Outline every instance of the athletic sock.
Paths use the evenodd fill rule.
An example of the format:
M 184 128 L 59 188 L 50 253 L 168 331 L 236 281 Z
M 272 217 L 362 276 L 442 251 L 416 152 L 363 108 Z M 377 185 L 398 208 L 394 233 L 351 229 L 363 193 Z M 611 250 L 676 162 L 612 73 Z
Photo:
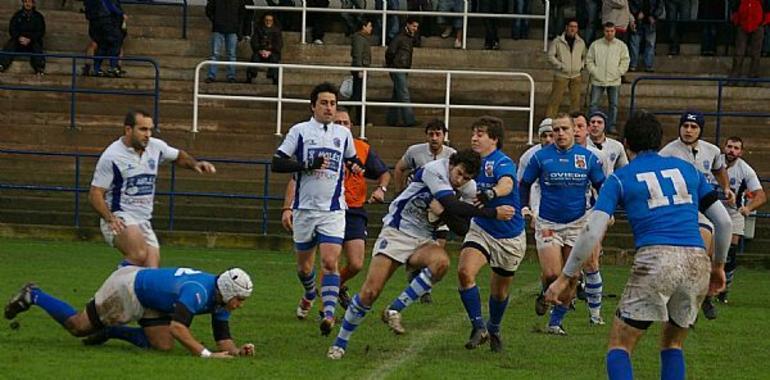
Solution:
M 568 306 L 560 305 L 556 305 L 552 308 L 549 322 L 548 326 L 561 326 L 564 318 L 566 314 L 569 310 Z
M 585 279 L 585 291 L 590 315 L 593 317 L 600 317 L 601 306 L 602 300 L 603 284 L 600 272 L 598 270 L 594 272 L 586 272 L 584 277 Z
M 407 272 L 407 283 L 410 284 L 421 272 L 421 270 L 420 269 L 416 270 Z M 426 293 L 431 293 L 432 291 L 432 287 L 425 292 Z M 422 268 L 425 269 L 427 268 Z
M 733 281 L 736 269 L 737 269 L 737 260 L 738 244 L 731 244 L 729 248 L 727 259 L 726 263 L 724 268 L 726 276 L 726 286 L 725 291 L 729 290 Z
M 304 298 L 309 301 L 313 301 L 317 296 L 316 283 L 315 285 L 316 277 L 316 273 L 314 269 L 312 272 L 307 275 L 301 272 L 298 272 L 298 277 L 303 286 L 305 290 Z
M 491 333 L 499 333 L 500 327 L 501 322 L 509 301 L 509 297 L 507 297 L 502 301 L 494 299 L 491 295 L 489 298 L 489 308 L 490 316 L 489 320 L 487 324 L 487 330 Z
M 429 268 L 425 267 L 420 272 L 410 283 L 408 287 L 393 301 L 389 307 L 390 310 L 401 311 L 417 300 L 431 289 L 432 285 L 432 274 Z
M 460 289 L 459 292 L 461 300 L 464 306 L 471 324 L 474 329 L 479 329 L 484 327 L 484 320 L 482 315 L 482 311 L 479 287 L 475 284 L 473 287 L 466 289 Z
M 325 273 L 322 279 L 321 295 L 323 303 L 324 318 L 333 318 L 339 294 L 340 278 L 339 274 L 335 272 L 331 273 Z
M 106 331 L 107 337 L 126 341 L 140 348 L 147 349 L 151 347 L 148 339 L 144 332 L 144 328 L 121 326 L 109 326 Z
M 613 349 L 607 352 L 606 361 L 607 371 L 609 380 L 633 380 L 633 370 L 629 354 L 627 351 L 620 349 Z
M 361 304 L 360 297 L 357 293 L 352 299 L 348 308 L 345 313 L 341 327 L 333 345 L 345 349 L 352 334 L 364 318 L 371 308 Z
M 685 364 L 683 350 L 673 348 L 660 351 L 661 365 L 661 380 L 685 380 Z
M 31 302 L 43 309 L 54 319 L 61 325 L 66 327 L 65 322 L 71 317 L 77 314 L 77 311 L 65 302 L 47 294 L 37 287 L 31 290 Z

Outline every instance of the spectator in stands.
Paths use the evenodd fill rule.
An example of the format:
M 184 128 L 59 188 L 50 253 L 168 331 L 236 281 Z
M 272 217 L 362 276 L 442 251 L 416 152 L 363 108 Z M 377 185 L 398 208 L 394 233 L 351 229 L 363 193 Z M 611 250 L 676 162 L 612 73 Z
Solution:
M 725 0 L 710 0 L 708 1 L 700 1 L 698 4 L 698 19 L 702 21 L 701 56 L 716 56 L 718 33 L 721 25 L 727 19 L 725 13 Z
M 432 21 L 433 17 L 426 17 L 418 16 L 417 19 L 420 27 L 416 34 L 415 38 L 416 40 L 414 46 L 417 47 L 421 47 L 422 37 L 430 37 L 433 23 Z M 431 0 L 407 0 L 407 10 L 413 12 L 434 11 L 433 5 Z
M 399 32 L 400 28 L 399 27 L 400 23 L 398 15 L 390 15 L 387 17 L 386 44 L 389 45 Z M 399 0 L 375 0 L 375 9 L 380 10 L 384 9 L 386 4 L 388 10 L 400 10 L 400 5 Z M 382 27 L 381 17 L 374 17 L 374 30 L 373 34 L 376 38 L 378 45 L 380 42 Z
M 618 39 L 624 42 L 628 41 L 627 37 L 627 33 L 635 28 L 635 21 L 633 16 L 631 13 L 628 0 L 603 0 L 602 9 L 602 24 L 610 23 L 614 24 L 616 32 L 614 38 Z
M 224 46 L 227 60 L 234 62 L 236 59 L 236 47 L 240 36 L 242 21 L 245 16 L 245 0 L 208 0 L 206 6 L 206 15 L 212 23 L 211 48 L 212 53 L 210 59 L 219 61 L 221 57 L 220 52 Z M 210 65 L 206 82 L 210 83 L 216 80 L 218 65 Z M 228 68 L 227 78 L 228 82 L 233 83 L 236 81 L 236 70 L 234 65 L 229 65 Z
M 312 31 L 311 39 L 315 45 L 323 45 L 327 23 L 327 17 L 326 13 L 310 13 L 308 17 Z M 328 8 L 330 3 L 329 0 L 306 0 L 307 6 L 309 7 L 324 8 Z
M 451 36 L 454 30 L 455 36 L 454 48 L 458 49 L 462 48 L 463 32 L 462 25 L 463 27 L 463 19 L 460 17 L 449 18 L 441 16 L 438 17 L 438 23 L 444 25 L 444 29 L 440 36 L 445 39 Z M 437 10 L 441 12 L 455 12 L 460 13 L 464 12 L 464 0 L 438 0 Z
M 564 28 L 564 33 L 554 39 L 551 44 L 548 51 L 548 59 L 554 69 L 554 74 L 551 93 L 545 117 L 555 117 L 557 113 L 563 97 L 564 91 L 568 89 L 570 97 L 570 112 L 580 111 L 580 97 L 582 86 L 582 70 L 585 64 L 586 50 L 586 44 L 578 34 L 579 27 L 577 19 L 568 19 Z
M 341 16 L 345 22 L 346 26 L 346 30 L 345 34 L 346 38 L 356 32 L 362 18 L 362 14 L 350 13 L 342 13 Z M 342 8 L 349 9 L 366 9 L 366 0 L 341 0 L 341 4 Z
M 500 46 L 499 41 L 497 25 L 497 19 L 493 18 L 485 18 L 483 21 L 485 29 L 485 41 L 484 48 L 488 50 L 499 50 Z M 501 14 L 505 5 L 505 0 L 485 0 L 479 4 L 479 13 L 492 13 Z
M 681 26 L 683 21 L 689 21 L 691 18 L 691 0 L 665 0 L 666 16 L 666 23 L 668 27 L 669 43 L 669 49 L 668 54 L 674 56 L 679 55 L 680 51 L 680 35 L 682 34 L 682 30 Z
M 22 0 L 22 8 L 13 15 L 9 23 L 10 38 L 4 47 L 2 51 L 13 52 L 43 53 L 43 37 L 45 34 L 45 20 L 43 15 L 35 9 L 35 0 Z M 30 59 L 30 64 L 37 75 L 44 75 L 45 64 L 46 62 L 45 57 L 39 56 L 32 56 Z M 0 72 L 6 70 L 14 60 L 14 56 L 10 55 L 0 54 Z
M 299 12 L 275 12 L 276 16 L 276 20 L 283 30 L 287 31 L 289 30 L 296 31 L 295 24 L 296 18 L 299 16 Z M 296 5 L 294 0 L 266 0 L 267 4 L 270 6 L 293 7 Z
M 636 29 L 630 32 L 629 40 L 630 58 L 630 64 L 629 71 L 636 71 L 640 58 L 641 52 L 645 72 L 654 72 L 654 62 L 656 38 L 656 31 L 657 21 L 663 10 L 662 0 L 630 0 L 629 5 L 632 14 L 635 20 Z
M 602 0 L 578 0 L 576 4 L 576 14 L 579 24 L 583 26 L 583 30 L 581 32 L 587 45 L 590 45 L 594 40 L 597 34 L 596 32 L 600 27 L 601 18 L 600 17 L 602 4 Z
M 414 36 L 419 28 L 419 24 L 415 17 L 409 17 L 402 31 L 392 40 L 385 53 L 386 67 L 391 68 L 407 69 L 411 68 L 412 62 Z M 390 72 L 390 77 L 393 82 L 393 89 L 391 102 L 411 103 L 407 79 L 409 73 L 401 72 Z M 418 125 L 411 107 L 390 107 L 387 113 L 386 120 L 389 125 L 408 126 Z
M 281 27 L 276 22 L 273 13 L 265 13 L 262 17 L 261 22 L 255 28 L 254 33 L 250 40 L 252 51 L 251 62 L 277 63 L 281 63 L 281 53 L 283 44 Z M 277 68 L 267 68 L 267 77 L 272 79 L 273 84 L 278 84 L 278 72 Z M 258 68 L 252 67 L 247 70 L 247 83 L 251 83 L 253 78 L 257 78 Z
M 608 22 L 603 25 L 604 38 L 597 40 L 591 44 L 586 57 L 586 66 L 591 76 L 590 105 L 591 114 L 599 109 L 599 104 L 605 90 L 608 98 L 609 119 L 606 124 L 606 133 L 611 134 L 616 133 L 615 127 L 617 119 L 619 90 L 621 85 L 621 78 L 628 70 L 630 58 L 627 45 L 615 37 L 616 29 L 614 23 Z
M 758 78 L 760 58 L 764 34 L 764 30 L 763 26 L 770 23 L 770 0 L 740 0 L 733 9 L 731 20 L 735 26 L 735 41 L 736 47 L 730 77 L 744 77 L 742 68 L 744 59 L 746 54 L 750 56 L 751 60 L 748 73 L 748 78 Z
M 98 45 L 94 37 L 89 34 L 90 40 L 85 50 L 85 55 L 90 56 L 95 55 Z M 122 37 L 121 48 L 118 57 L 121 58 L 124 56 L 124 50 L 122 46 L 125 42 L 127 35 L 127 25 L 125 17 L 121 25 L 121 31 Z M 97 75 L 91 72 L 91 65 L 87 60 L 82 67 L 82 75 L 84 76 Z M 120 59 L 117 68 L 120 76 L 124 76 L 127 74 L 120 64 Z M 82 10 L 85 12 L 85 9 Z
M 552 39 L 556 38 L 558 32 L 558 28 L 564 24 L 564 12 L 565 8 L 569 5 L 570 1 L 568 0 L 552 0 L 548 3 L 550 4 L 549 19 L 549 23 L 548 38 Z
M 358 31 L 352 36 L 351 47 L 351 66 L 356 67 L 367 67 L 371 66 L 371 49 L 370 38 L 372 34 L 373 24 L 371 20 L 364 18 L 359 23 Z M 353 91 L 350 101 L 361 101 L 362 97 L 363 81 L 364 73 L 360 71 L 352 71 L 353 81 Z M 360 122 L 360 106 L 353 106 L 352 111 L 354 123 L 357 124 Z
M 512 21 L 511 38 L 515 40 L 520 39 L 528 39 L 529 23 L 528 19 L 517 18 Z M 512 13 L 520 15 L 530 14 L 530 0 L 512 0 L 510 1 Z
M 128 16 L 122 10 L 119 0 L 84 0 L 85 13 L 89 23 L 89 35 L 93 41 L 97 44 L 95 56 L 110 57 L 109 61 L 110 67 L 105 73 L 101 67 L 103 58 L 94 58 L 94 75 L 99 76 L 103 76 L 120 77 L 126 74 L 119 68 L 119 58 L 125 36 L 123 32 L 123 26 Z

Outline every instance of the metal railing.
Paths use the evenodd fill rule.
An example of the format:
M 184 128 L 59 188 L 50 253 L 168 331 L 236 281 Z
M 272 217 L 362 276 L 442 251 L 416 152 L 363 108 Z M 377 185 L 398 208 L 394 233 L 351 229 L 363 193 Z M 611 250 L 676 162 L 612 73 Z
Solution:
M 468 22 L 468 18 L 524 19 L 544 20 L 543 51 L 547 51 L 548 45 L 549 14 L 550 8 L 550 0 L 544 0 L 544 15 L 516 14 L 472 13 L 469 12 L 469 0 L 464 0 L 464 9 L 462 13 L 456 12 L 424 11 L 407 11 L 387 9 L 387 5 L 385 0 L 383 0 L 383 9 L 334 8 L 308 7 L 305 0 L 299 0 L 301 4 L 299 7 L 287 6 L 264 6 L 250 5 L 245 7 L 250 10 L 301 12 L 301 43 L 306 44 L 307 13 L 330 13 L 345 14 L 349 13 L 358 14 L 367 14 L 380 15 L 382 24 L 381 33 L 381 45 L 385 46 L 388 27 L 388 15 L 440 16 L 445 17 L 462 17 L 463 21 L 463 28 L 462 49 L 467 49 Z
M 173 232 L 175 216 L 175 197 L 201 197 L 231 199 L 254 200 L 262 202 L 262 234 L 268 234 L 268 221 L 269 201 L 278 201 L 283 200 L 283 196 L 271 196 L 269 192 L 270 172 L 271 160 L 246 160 L 207 158 L 198 158 L 214 163 L 264 166 L 264 175 L 262 187 L 262 195 L 241 193 L 201 192 L 177 191 L 176 165 L 171 164 L 170 168 L 169 191 L 156 191 L 156 195 L 168 197 L 168 230 Z M 80 200 L 80 194 L 89 192 L 91 186 L 81 186 L 81 166 L 83 158 L 97 159 L 100 154 L 33 151 L 5 149 L 0 149 L 0 154 L 13 155 L 68 157 L 73 158 L 75 166 L 72 186 L 11 183 L 0 182 L 0 189 L 58 192 L 68 192 L 73 193 L 73 225 L 79 228 L 81 211 Z
M 138 90 L 116 89 L 84 88 L 79 88 L 78 83 L 78 60 L 93 60 L 94 58 L 108 60 L 115 57 L 68 54 L 40 53 L 24 53 L 8 52 L 2 51 L 0 55 L 10 55 L 28 57 L 38 56 L 48 58 L 61 58 L 71 60 L 71 79 L 68 87 L 58 87 L 39 85 L 18 85 L 0 82 L 0 90 L 41 92 L 70 93 L 70 128 L 76 128 L 75 116 L 76 112 L 76 94 L 91 94 L 114 95 L 137 96 L 145 96 L 153 98 L 153 119 L 155 124 L 155 128 L 158 129 L 159 121 L 159 81 L 160 77 L 159 70 L 159 64 L 155 59 L 147 57 L 120 57 L 121 61 L 150 63 L 153 67 L 155 71 L 154 82 L 154 88 L 148 91 Z
M 631 85 L 631 94 L 629 115 L 635 111 L 636 105 L 636 91 L 638 83 L 644 81 L 668 81 L 691 82 L 715 82 L 717 86 L 716 111 L 704 112 L 705 116 L 715 116 L 715 144 L 719 145 L 722 120 L 723 117 L 747 117 L 766 118 L 770 117 L 770 112 L 723 111 L 723 91 L 724 87 L 741 83 L 770 83 L 770 78 L 756 78 L 702 77 L 652 76 L 640 76 L 635 78 Z M 680 115 L 682 110 L 675 111 L 667 110 L 646 109 L 650 112 L 659 115 Z
M 182 38 L 187 40 L 188 8 L 188 0 L 181 0 L 181 2 L 170 1 L 148 0 L 121 0 L 121 4 L 149 5 L 154 6 L 176 6 L 182 8 Z
M 371 106 L 434 108 L 444 109 L 444 122 L 450 131 L 450 110 L 456 109 L 479 110 L 516 111 L 528 112 L 528 142 L 531 146 L 533 139 L 534 105 L 535 97 L 534 80 L 530 74 L 521 72 L 508 72 L 456 70 L 413 69 L 377 68 L 370 67 L 326 66 L 291 64 L 278 64 L 245 62 L 215 61 L 205 60 L 196 65 L 195 72 L 193 102 L 193 123 L 192 132 L 198 132 L 199 99 L 234 100 L 272 102 L 276 103 L 276 135 L 281 137 L 282 111 L 284 103 L 301 104 L 310 104 L 309 98 L 290 98 L 283 95 L 284 73 L 286 69 L 331 71 L 349 74 L 351 70 L 363 72 L 361 101 L 339 101 L 341 105 L 361 107 L 359 125 L 361 126 L 360 137 L 365 139 L 366 123 L 366 107 Z M 445 87 L 443 103 L 408 103 L 373 101 L 367 99 L 367 83 L 370 72 L 393 73 L 393 72 L 431 74 L 444 76 Z M 278 73 L 277 96 L 259 96 L 204 94 L 200 94 L 200 72 L 202 67 L 213 64 L 222 65 L 232 65 L 243 67 L 276 68 Z M 529 89 L 528 106 L 509 106 L 466 104 L 452 104 L 451 99 L 452 80 L 454 76 L 493 76 L 497 78 L 504 77 L 514 78 L 519 77 L 529 82 Z

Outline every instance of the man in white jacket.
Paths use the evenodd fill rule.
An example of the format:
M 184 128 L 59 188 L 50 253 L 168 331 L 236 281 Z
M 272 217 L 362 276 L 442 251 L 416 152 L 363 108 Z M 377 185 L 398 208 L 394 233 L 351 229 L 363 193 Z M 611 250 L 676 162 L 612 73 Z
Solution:
M 548 51 L 548 59 L 554 69 L 554 74 L 551 93 L 545 117 L 554 117 L 559 109 L 565 90 L 568 89 L 570 98 L 570 105 L 569 112 L 580 111 L 580 97 L 582 85 L 582 77 L 581 72 L 585 64 L 586 46 L 585 42 L 578 34 L 579 25 L 576 19 L 570 19 L 565 23 L 564 33 L 554 39 L 551 44 Z
M 604 38 L 597 40 L 590 45 L 586 59 L 586 66 L 591 76 L 590 107 L 590 114 L 599 109 L 601 97 L 606 90 L 608 100 L 609 120 L 607 120 L 606 133 L 615 133 L 615 126 L 617 119 L 619 91 L 621 84 L 621 78 L 628 70 L 630 59 L 628 48 L 625 43 L 615 38 L 616 29 L 614 23 L 606 22 L 603 26 Z

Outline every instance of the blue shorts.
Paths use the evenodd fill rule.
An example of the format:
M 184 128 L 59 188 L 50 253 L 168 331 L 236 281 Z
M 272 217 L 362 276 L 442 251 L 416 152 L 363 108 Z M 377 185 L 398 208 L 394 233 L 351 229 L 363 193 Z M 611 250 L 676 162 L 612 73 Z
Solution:
M 365 240 L 367 237 L 367 232 L 368 216 L 366 212 L 363 208 L 355 208 L 351 209 L 348 209 L 345 214 L 345 228 L 344 241 L 359 240 Z

